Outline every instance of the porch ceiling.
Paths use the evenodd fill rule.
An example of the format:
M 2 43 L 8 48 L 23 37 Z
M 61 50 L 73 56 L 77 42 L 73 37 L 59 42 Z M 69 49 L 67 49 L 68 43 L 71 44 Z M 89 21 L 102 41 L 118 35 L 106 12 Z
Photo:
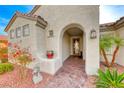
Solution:
M 83 31 L 80 29 L 76 27 L 75 27 L 68 29 L 66 32 L 71 36 L 79 36 L 83 34 Z

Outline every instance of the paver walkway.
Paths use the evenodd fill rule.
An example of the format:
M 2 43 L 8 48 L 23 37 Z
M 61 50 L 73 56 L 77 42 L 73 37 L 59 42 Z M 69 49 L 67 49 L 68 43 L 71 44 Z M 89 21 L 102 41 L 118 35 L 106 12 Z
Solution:
M 74 88 L 74 87 L 76 88 L 83 87 L 85 81 L 87 76 L 86 77 L 84 61 L 80 58 L 71 56 L 71 57 L 68 58 L 64 63 L 64 65 L 57 73 L 53 78 L 51 81 L 50 80 L 46 87 L 53 88 Z

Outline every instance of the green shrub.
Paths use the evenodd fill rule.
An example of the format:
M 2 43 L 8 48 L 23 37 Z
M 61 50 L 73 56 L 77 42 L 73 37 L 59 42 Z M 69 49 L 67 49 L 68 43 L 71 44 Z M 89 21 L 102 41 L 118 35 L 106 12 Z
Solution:
M 7 58 L 3 58 L 2 57 L 1 62 L 4 63 L 8 62 L 8 59 Z
M 118 74 L 117 70 L 110 71 L 108 68 L 104 73 L 102 70 L 100 70 L 98 71 L 99 77 L 98 75 L 99 78 L 97 82 L 96 83 L 96 87 L 101 88 L 124 88 L 124 81 L 123 83 L 124 77 L 124 73 L 120 74 Z
M 12 64 L 8 63 L 1 63 L 0 66 L 0 74 L 1 74 L 12 71 L 14 68 Z

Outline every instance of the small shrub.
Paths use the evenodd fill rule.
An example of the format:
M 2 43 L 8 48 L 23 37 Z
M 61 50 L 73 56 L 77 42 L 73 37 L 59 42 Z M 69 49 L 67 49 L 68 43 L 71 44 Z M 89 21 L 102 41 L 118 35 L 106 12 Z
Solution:
M 27 78 L 26 77 L 27 73 L 27 69 L 25 69 L 27 65 L 34 61 L 35 59 L 31 53 L 26 49 L 28 48 L 23 48 L 17 44 L 15 43 L 9 43 L 8 46 L 11 50 L 10 51 L 9 56 L 8 54 L 9 59 L 11 59 L 13 61 L 17 62 L 18 65 L 19 63 L 22 67 L 20 69 L 20 73 L 19 71 L 21 79 Z
M 120 74 L 118 74 L 117 70 L 110 71 L 108 68 L 104 73 L 102 70 L 100 70 L 98 71 L 99 77 L 98 75 L 99 78 L 97 82 L 96 83 L 96 87 L 101 88 L 124 88 L 124 81 L 123 83 L 124 77 L 124 73 Z
M 0 66 L 0 74 L 1 74 L 12 71 L 14 68 L 12 64 L 8 63 L 1 63 Z
M 0 74 L 3 74 L 5 71 L 5 67 L 4 69 L 3 65 L 0 65 Z
M 3 63 L 7 63 L 8 61 L 8 59 L 6 58 L 2 58 L 1 61 Z

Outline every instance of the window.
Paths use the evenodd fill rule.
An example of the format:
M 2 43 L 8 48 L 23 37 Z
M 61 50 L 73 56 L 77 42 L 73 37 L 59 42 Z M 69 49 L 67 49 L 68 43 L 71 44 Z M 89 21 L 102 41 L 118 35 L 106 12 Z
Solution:
M 25 25 L 23 27 L 23 36 L 29 36 L 30 33 L 29 24 Z
M 15 37 L 15 33 L 14 30 L 10 30 L 10 39 L 13 39 Z
M 22 49 L 26 52 L 29 52 L 29 54 L 31 50 L 30 47 L 26 47 Z
M 17 38 L 21 37 L 21 27 L 17 27 L 19 28 L 16 28 L 16 36 Z

